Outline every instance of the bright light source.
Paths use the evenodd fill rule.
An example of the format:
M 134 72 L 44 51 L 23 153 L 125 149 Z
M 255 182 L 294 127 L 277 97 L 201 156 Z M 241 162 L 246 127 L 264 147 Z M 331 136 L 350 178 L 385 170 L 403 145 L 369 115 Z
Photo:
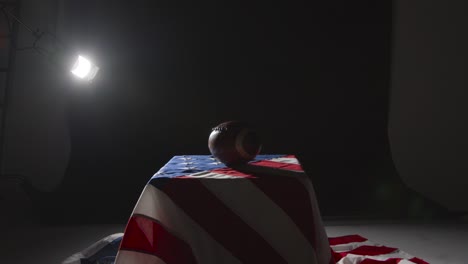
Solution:
M 77 60 L 72 68 L 71 72 L 76 76 L 81 79 L 88 80 L 86 81 L 91 81 L 96 75 L 99 69 L 99 67 L 98 67 L 92 63 L 87 59 L 79 55 Z

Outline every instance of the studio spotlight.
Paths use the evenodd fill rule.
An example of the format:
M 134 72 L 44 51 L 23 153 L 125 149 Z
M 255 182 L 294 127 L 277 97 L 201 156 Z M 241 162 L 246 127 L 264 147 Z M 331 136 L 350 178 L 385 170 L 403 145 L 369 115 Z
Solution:
M 77 77 L 88 81 L 92 81 L 96 75 L 99 70 L 99 68 L 86 58 L 80 55 L 79 55 L 76 60 L 71 70 L 71 74 L 72 73 Z

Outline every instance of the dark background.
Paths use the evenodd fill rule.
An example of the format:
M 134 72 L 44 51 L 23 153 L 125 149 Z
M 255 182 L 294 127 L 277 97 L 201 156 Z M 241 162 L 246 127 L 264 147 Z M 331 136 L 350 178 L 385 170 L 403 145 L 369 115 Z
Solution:
M 306 7 L 290 2 L 237 6 L 200 3 L 190 6 L 184 2 L 169 6 L 152 1 L 62 1 L 59 12 L 67 25 L 65 39 L 74 49 L 85 51 L 98 61 L 101 71 L 92 86 L 86 88 L 58 77 L 56 85 L 66 88 L 63 110 L 70 143 L 69 157 L 63 177 L 57 187 L 49 191 L 41 191 L 26 182 L 27 189 L 40 222 L 48 224 L 79 223 L 125 223 L 144 186 L 151 176 L 174 155 L 193 154 L 209 154 L 207 142 L 211 128 L 224 121 L 236 119 L 251 122 L 262 137 L 264 154 L 296 154 L 313 181 L 323 218 L 412 218 L 425 219 L 446 214 L 446 210 L 405 186 L 395 168 L 390 150 L 388 130 L 392 56 L 392 37 L 394 10 L 392 1 L 311 1 Z

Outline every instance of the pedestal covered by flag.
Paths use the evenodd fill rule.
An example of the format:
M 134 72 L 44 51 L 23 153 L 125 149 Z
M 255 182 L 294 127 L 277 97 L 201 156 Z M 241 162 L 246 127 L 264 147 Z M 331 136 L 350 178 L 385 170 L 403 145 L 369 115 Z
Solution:
M 282 263 L 327 264 L 334 263 L 328 239 L 324 229 L 311 180 L 304 172 L 295 155 L 259 155 L 251 162 L 246 170 L 229 168 L 209 155 L 175 156 L 153 176 L 145 187 L 128 221 L 116 259 L 116 264 L 149 263 L 183 264 L 193 263 L 210 264 L 227 263 Z

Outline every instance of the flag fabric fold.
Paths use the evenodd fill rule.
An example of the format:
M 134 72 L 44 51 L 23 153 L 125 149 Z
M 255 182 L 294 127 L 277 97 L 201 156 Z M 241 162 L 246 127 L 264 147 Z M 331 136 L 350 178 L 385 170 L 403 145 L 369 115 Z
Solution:
M 390 247 L 371 241 L 366 238 L 356 234 L 351 235 L 347 235 L 335 237 L 329 237 L 329 242 L 334 259 L 337 264 L 428 264 L 428 262 L 413 256 L 395 247 Z

